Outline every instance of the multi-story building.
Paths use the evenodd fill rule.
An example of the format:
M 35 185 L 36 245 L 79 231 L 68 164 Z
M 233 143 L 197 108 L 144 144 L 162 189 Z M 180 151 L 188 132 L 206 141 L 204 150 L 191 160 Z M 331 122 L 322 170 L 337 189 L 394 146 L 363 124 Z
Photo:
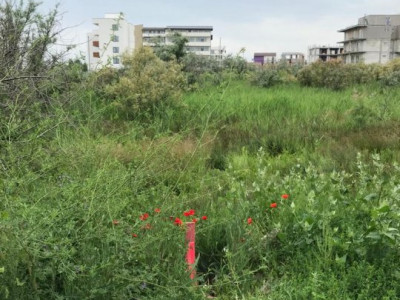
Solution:
M 97 28 L 88 34 L 88 65 L 90 70 L 94 70 L 103 66 L 109 64 L 117 68 L 121 66 L 121 54 L 127 51 L 132 51 L 135 47 L 134 26 L 125 20 L 123 14 L 107 14 L 102 18 L 93 18 L 93 23 Z
M 186 46 L 186 50 L 194 53 L 198 55 L 204 55 L 211 56 L 211 42 L 213 37 L 212 34 L 213 26 L 168 26 L 166 27 L 141 27 L 142 35 L 142 39 L 141 41 L 143 46 L 148 46 L 153 47 L 157 45 L 168 45 L 172 44 L 172 37 L 175 33 L 179 33 L 188 40 Z M 141 24 L 136 26 L 142 26 Z
M 254 57 L 253 62 L 256 64 L 262 65 L 267 64 L 274 64 L 276 61 L 276 53 L 268 52 L 263 52 L 261 53 L 254 53 Z
M 344 33 L 344 41 L 342 41 L 344 49 L 342 57 L 345 63 L 354 63 L 358 62 L 371 63 L 385 63 L 392 59 L 400 56 L 399 34 L 400 22 L 400 15 L 368 15 L 358 19 L 358 24 L 343 29 L 338 31 Z
M 334 46 L 326 45 L 319 46 L 315 45 L 314 46 L 310 46 L 308 49 L 308 63 L 312 63 L 318 61 L 327 61 L 334 60 L 338 59 L 343 52 L 343 47 L 338 45 Z
M 304 64 L 305 62 L 305 57 L 303 53 L 297 52 L 283 52 L 281 55 L 281 61 L 284 61 L 289 64 Z
M 227 55 L 226 48 L 225 46 L 221 46 L 217 47 L 211 47 L 211 53 L 210 51 L 211 58 L 216 59 L 214 60 L 219 60 L 219 61 L 223 60 L 226 56 Z
M 172 34 L 178 33 L 187 38 L 186 50 L 194 53 L 198 55 L 203 55 L 221 57 L 226 53 L 225 48 L 219 49 L 221 53 L 217 53 L 211 49 L 212 31 L 214 27 L 208 26 L 178 26 L 156 27 L 143 27 L 143 25 L 134 25 L 127 22 L 122 14 L 107 14 L 102 18 L 97 18 L 93 19 L 93 23 L 97 28 L 88 34 L 88 64 L 91 71 L 106 65 L 110 65 L 114 67 L 121 67 L 121 55 L 125 52 L 130 52 L 139 47 L 144 46 L 168 45 L 172 44 Z

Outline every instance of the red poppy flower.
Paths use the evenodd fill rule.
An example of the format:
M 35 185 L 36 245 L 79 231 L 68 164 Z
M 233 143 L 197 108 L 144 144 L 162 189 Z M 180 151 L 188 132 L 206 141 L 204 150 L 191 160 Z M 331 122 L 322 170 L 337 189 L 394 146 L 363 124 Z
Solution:
M 147 220 L 149 216 L 149 214 L 148 213 L 144 213 L 144 214 L 140 216 L 140 219 L 143 221 Z
M 132 233 L 132 237 L 134 238 L 138 237 L 138 235 L 134 233 Z
M 178 226 L 182 226 L 183 223 L 181 219 L 177 217 L 178 218 L 175 218 L 174 224 Z
M 207 220 L 209 218 L 206 216 L 202 216 L 201 219 L 203 220 Z
M 152 227 L 150 223 L 148 223 L 142 227 L 141 228 L 141 229 L 146 230 L 150 230 Z
M 199 221 L 195 218 L 191 221 L 195 223 Z
M 275 203 L 271 203 L 270 205 L 270 208 L 276 208 L 277 207 L 277 203 L 273 202 Z
M 183 214 L 185 215 L 183 216 L 191 216 L 195 214 L 195 210 L 191 209 L 189 211 L 185 211 Z
M 284 199 L 288 199 L 289 197 L 289 195 L 287 194 L 283 194 L 281 197 Z
M 171 216 L 169 218 L 171 221 L 175 219 L 173 218 L 175 217 Z
M 119 223 L 119 221 L 115 219 L 112 221 L 113 226 L 114 225 L 118 225 Z
M 161 209 L 159 208 L 155 208 L 154 211 L 156 213 L 160 213 L 161 211 Z
M 247 222 L 249 225 L 252 224 L 253 221 L 252 218 L 249 217 L 247 220 Z

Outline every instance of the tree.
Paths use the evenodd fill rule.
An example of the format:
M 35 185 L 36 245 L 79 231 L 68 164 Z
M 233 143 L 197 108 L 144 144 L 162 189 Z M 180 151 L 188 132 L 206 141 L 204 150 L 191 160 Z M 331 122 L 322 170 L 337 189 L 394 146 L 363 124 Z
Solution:
M 156 41 L 155 54 L 161 59 L 165 61 L 169 61 L 175 59 L 179 62 L 186 54 L 186 50 L 185 48 L 188 41 L 187 38 L 178 33 L 174 33 L 174 34 L 170 36 L 170 37 L 172 44 L 168 45 L 160 44 L 160 43 Z
M 21 0 L 18 2 L 10 0 L 4 0 L 0 4 L 0 91 L 8 96 L 8 98 L 12 98 L 22 90 L 25 90 L 28 86 L 35 88 L 38 82 L 46 77 L 46 72 L 55 66 L 61 56 L 49 53 L 49 49 L 56 41 L 56 37 L 61 32 L 56 30 L 58 12 L 57 7 L 45 16 L 37 12 L 39 3 L 29 0 L 28 2 Z M 4 106 L 4 101 L 0 102 Z

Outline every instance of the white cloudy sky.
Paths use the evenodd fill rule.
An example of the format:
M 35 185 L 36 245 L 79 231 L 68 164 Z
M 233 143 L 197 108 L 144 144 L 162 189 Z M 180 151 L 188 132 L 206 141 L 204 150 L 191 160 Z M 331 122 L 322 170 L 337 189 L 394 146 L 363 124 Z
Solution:
M 220 39 L 229 53 L 236 54 L 242 48 L 246 48 L 245 57 L 250 60 L 255 52 L 278 52 L 293 51 L 306 53 L 308 46 L 318 44 L 335 44 L 343 39 L 343 34 L 336 31 L 357 23 L 359 17 L 370 14 L 400 14 L 400 0 L 394 0 L 284 0 L 273 1 L 269 0 L 212 0 L 107 0 L 43 0 L 41 7 L 42 12 L 54 8 L 56 3 L 60 3 L 59 10 L 62 14 L 61 27 L 74 27 L 65 31 L 61 43 L 82 43 L 80 49 L 85 52 L 86 34 L 94 28 L 90 20 L 95 17 L 102 17 L 106 13 L 116 13 L 123 12 L 130 23 L 149 26 L 190 25 L 213 26 L 214 30 L 213 46 L 218 46 Z

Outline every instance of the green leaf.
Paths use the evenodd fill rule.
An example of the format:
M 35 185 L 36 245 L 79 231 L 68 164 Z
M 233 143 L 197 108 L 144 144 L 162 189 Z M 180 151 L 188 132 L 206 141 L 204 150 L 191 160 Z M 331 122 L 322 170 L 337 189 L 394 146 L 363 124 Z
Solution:
M 287 237 L 287 234 L 280 232 L 277 234 L 277 238 L 281 241 L 285 241 Z
M 365 237 L 368 238 L 375 240 L 380 240 L 381 238 L 381 236 L 379 232 L 371 232 Z
M 26 282 L 21 282 L 17 277 L 16 279 L 16 285 L 19 287 L 23 286 L 25 283 Z
M 374 200 L 378 198 L 378 194 L 374 193 L 372 193 L 368 195 L 363 198 L 367 201 L 371 201 Z
M 386 205 L 381 206 L 377 211 L 381 213 L 384 213 L 390 211 L 390 209 L 389 205 L 386 204 Z
M 5 271 L 5 267 L 0 267 L 0 274 L 3 274 Z
M 344 265 L 346 263 L 347 255 L 346 253 L 345 255 L 344 255 L 341 257 L 340 257 L 336 255 L 335 261 L 337 261 L 335 262 L 341 265 Z

